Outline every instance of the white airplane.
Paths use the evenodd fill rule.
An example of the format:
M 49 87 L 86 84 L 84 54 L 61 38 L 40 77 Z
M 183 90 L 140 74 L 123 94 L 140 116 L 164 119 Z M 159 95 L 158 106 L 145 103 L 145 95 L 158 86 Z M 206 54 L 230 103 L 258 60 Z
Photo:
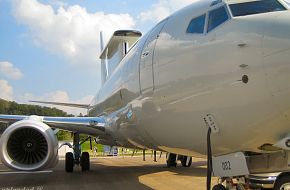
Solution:
M 274 185 L 275 190 L 290 189 L 290 184 L 290 98 L 290 13 L 288 4 L 282 0 L 201 0 L 175 13 L 162 21 L 144 36 L 139 31 L 116 31 L 101 54 L 102 64 L 102 87 L 90 105 L 71 104 L 48 102 L 52 104 L 88 108 L 89 117 L 60 118 L 41 116 L 22 116 L 0 115 L 1 122 L 15 122 L 6 129 L 0 140 L 0 157 L 3 163 L 12 169 L 34 171 L 53 167 L 57 160 L 57 140 L 52 127 L 74 132 L 74 153 L 66 153 L 66 172 L 72 172 L 75 164 L 80 164 L 84 171 L 89 169 L 89 154 L 79 150 L 79 133 L 86 134 L 100 138 L 100 143 L 115 146 L 157 150 L 167 152 L 167 166 L 176 166 L 176 161 L 181 160 L 183 166 L 190 166 L 192 157 L 208 157 L 208 183 L 212 173 L 221 178 L 220 182 L 212 189 L 216 190 L 231 189 L 231 179 L 238 179 L 237 189 L 250 184 L 248 175 L 258 173 L 281 172 Z M 211 185 L 207 183 L 207 190 Z

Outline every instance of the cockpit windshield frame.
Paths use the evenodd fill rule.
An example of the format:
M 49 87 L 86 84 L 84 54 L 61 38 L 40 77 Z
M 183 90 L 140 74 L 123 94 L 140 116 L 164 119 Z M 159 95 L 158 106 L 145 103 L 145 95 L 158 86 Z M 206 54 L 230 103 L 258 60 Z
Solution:
M 255 1 L 249 1 L 238 3 L 233 3 L 228 5 L 229 9 L 230 10 L 233 17 L 245 16 L 252 15 L 267 13 L 272 12 L 284 11 L 288 10 L 285 6 L 284 4 L 277 0 L 257 0 Z

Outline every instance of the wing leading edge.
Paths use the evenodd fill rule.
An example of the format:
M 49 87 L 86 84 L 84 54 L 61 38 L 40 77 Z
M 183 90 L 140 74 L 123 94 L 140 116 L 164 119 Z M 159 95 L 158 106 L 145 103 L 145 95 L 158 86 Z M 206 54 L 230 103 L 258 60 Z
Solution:
M 55 102 L 39 101 L 31 101 L 29 102 L 44 104 L 54 105 L 63 106 L 78 108 L 88 109 L 90 106 L 89 104 L 79 104 L 71 103 Z
M 22 120 L 30 120 L 28 119 L 40 121 L 50 126 L 51 127 L 57 128 L 69 131 L 82 133 L 89 134 L 95 134 L 106 131 L 105 130 L 105 118 L 101 117 L 59 117 L 39 116 L 35 116 L 13 115 L 1 115 L 0 113 L 0 123 L 9 123 L 16 122 Z

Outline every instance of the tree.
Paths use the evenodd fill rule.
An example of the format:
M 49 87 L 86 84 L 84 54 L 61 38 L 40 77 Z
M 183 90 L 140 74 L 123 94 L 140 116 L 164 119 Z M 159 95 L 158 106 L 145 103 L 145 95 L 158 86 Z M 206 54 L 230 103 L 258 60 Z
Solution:
M 19 104 L 15 102 L 11 102 L 1 99 L 0 100 L 0 114 L 19 115 L 34 115 L 45 116 L 64 117 L 70 117 L 74 116 L 70 114 L 70 115 L 63 111 L 56 108 L 42 107 L 37 105 L 33 105 Z M 70 132 L 62 131 L 60 131 L 57 135 L 60 140 L 66 140 L 71 139 L 71 137 Z M 8 127 L 6 124 L 0 123 L 0 135 L 2 130 Z

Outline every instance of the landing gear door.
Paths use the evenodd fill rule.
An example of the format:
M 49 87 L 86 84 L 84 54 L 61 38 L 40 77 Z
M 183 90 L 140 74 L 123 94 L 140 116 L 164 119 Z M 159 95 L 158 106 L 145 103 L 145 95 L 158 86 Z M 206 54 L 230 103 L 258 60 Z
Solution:
M 158 39 L 159 35 L 165 24 L 167 20 L 163 20 L 165 21 L 160 22 L 156 27 L 152 29 L 145 43 L 141 54 L 140 63 L 140 88 L 141 94 L 146 95 L 152 95 L 154 88 L 154 77 L 153 66 L 154 52 L 155 46 Z

